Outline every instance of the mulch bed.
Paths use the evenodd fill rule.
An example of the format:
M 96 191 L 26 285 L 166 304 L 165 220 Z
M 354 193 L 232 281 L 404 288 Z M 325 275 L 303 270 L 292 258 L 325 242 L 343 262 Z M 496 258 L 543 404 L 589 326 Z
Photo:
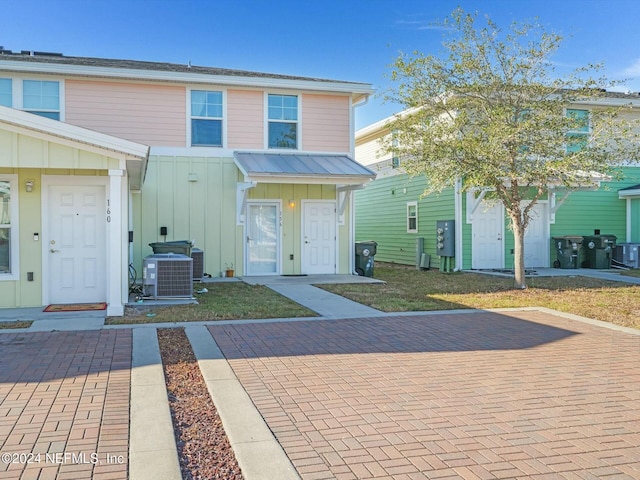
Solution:
M 223 428 L 222 423 L 210 396 L 190 344 L 183 328 L 158 329 L 158 338 L 165 376 L 181 469 L 184 480 L 209 479 L 241 480 L 243 478 L 233 451 Z

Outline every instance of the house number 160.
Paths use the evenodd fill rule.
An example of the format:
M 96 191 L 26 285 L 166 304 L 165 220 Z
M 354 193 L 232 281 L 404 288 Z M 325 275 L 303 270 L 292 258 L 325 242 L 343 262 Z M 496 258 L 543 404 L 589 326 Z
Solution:
M 106 219 L 107 223 L 110 223 L 111 219 L 111 217 L 110 200 L 107 200 L 107 209 L 106 211 L 107 215 Z

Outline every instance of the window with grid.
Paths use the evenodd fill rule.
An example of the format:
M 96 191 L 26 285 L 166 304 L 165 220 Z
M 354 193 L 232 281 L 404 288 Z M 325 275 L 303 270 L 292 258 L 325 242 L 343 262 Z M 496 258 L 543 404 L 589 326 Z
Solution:
M 221 147 L 223 143 L 222 125 L 223 119 L 223 95 L 221 91 L 213 91 L 191 90 L 191 146 L 210 146 Z
M 407 202 L 407 233 L 418 233 L 418 209 L 417 202 Z
M 295 95 L 288 95 L 268 94 L 268 148 L 280 149 L 298 149 L 298 97 Z

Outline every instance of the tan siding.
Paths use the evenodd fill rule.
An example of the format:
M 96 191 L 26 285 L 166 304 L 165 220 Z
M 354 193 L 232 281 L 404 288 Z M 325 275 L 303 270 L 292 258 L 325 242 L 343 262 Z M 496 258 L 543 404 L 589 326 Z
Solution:
M 349 123 L 350 111 L 350 98 L 346 96 L 340 96 L 305 94 L 302 97 L 302 146 L 304 150 L 311 151 L 344 152 L 350 152 L 350 127 Z
M 143 144 L 157 146 L 186 146 L 186 88 L 164 85 L 129 84 L 113 82 L 99 82 L 72 80 L 67 80 L 65 84 L 66 106 L 66 122 Z
M 227 128 L 228 148 L 235 148 L 262 149 L 264 146 L 264 96 L 262 91 L 250 91 L 228 90 L 227 95 Z

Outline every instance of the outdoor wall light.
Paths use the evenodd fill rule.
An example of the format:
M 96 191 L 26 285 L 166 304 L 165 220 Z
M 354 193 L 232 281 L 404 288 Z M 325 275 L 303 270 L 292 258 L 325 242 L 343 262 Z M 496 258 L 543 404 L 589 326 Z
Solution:
M 34 180 L 33 180 L 30 179 L 25 181 L 25 188 L 26 192 L 32 192 L 35 183 Z
M 295 206 L 295 200 L 291 199 L 288 202 L 289 207 L 294 208 Z

